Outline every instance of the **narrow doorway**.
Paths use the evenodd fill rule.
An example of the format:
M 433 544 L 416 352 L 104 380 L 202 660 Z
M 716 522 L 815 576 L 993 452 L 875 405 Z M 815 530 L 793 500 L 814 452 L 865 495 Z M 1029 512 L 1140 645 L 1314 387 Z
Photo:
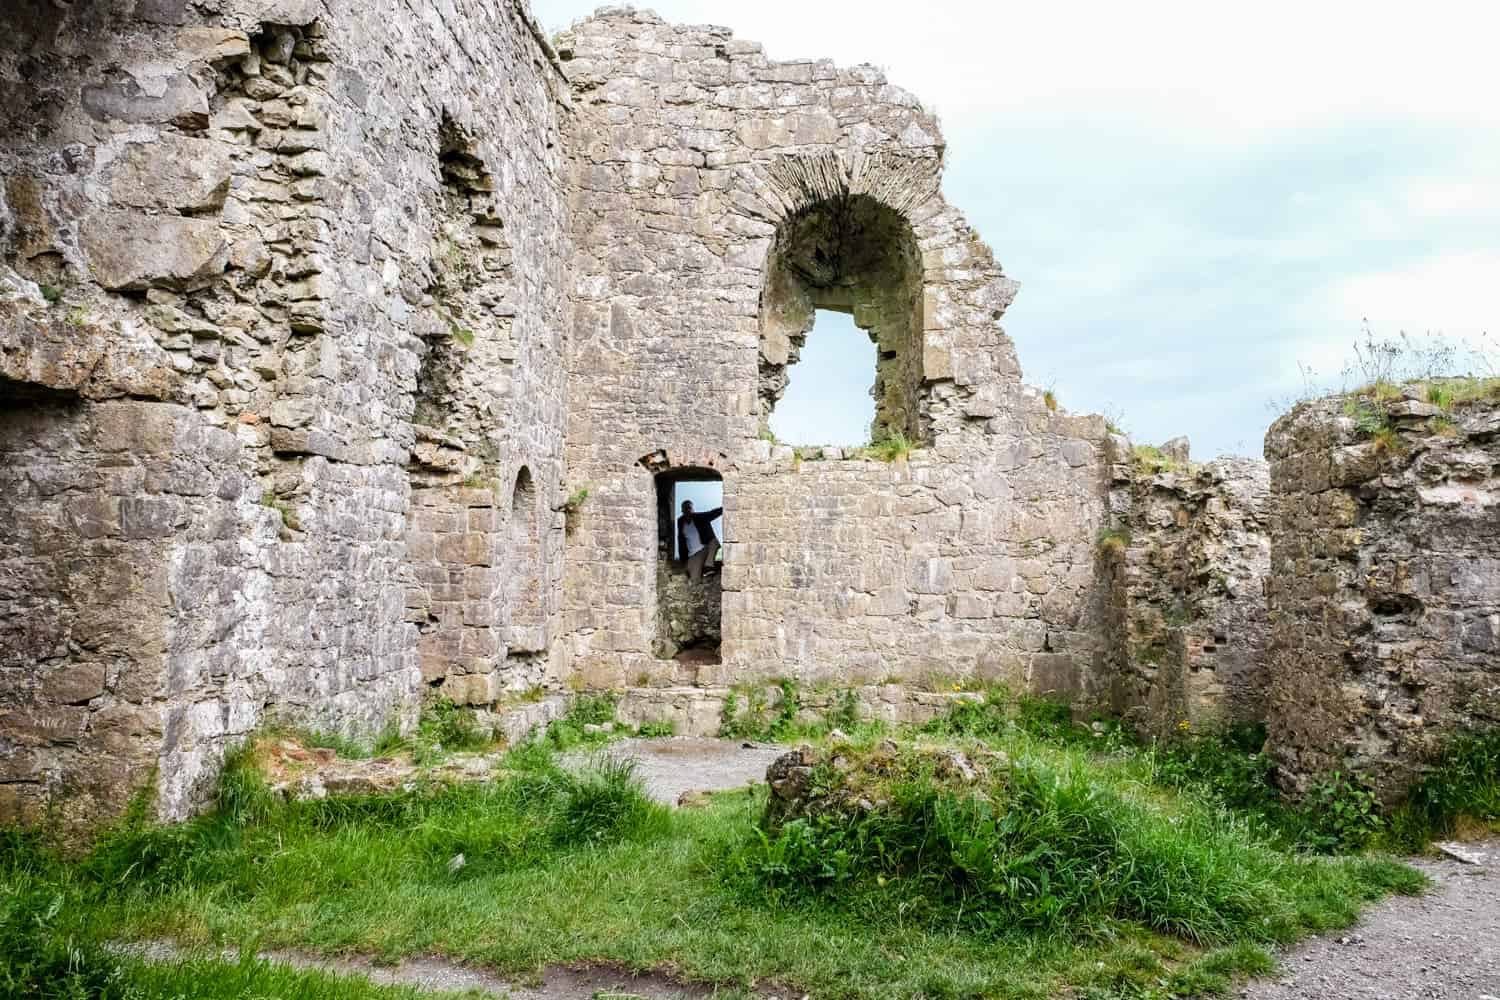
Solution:
M 692 468 L 665 471 L 656 476 L 658 536 L 656 638 L 652 648 L 659 658 L 695 663 L 718 663 L 722 629 L 723 495 L 723 478 L 713 470 Z

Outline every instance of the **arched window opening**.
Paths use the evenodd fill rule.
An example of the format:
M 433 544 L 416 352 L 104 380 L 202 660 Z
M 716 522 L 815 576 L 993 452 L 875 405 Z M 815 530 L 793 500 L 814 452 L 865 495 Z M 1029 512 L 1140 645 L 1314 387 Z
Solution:
M 535 501 L 535 487 L 530 471 L 526 466 L 522 466 L 517 475 L 512 494 L 512 514 L 525 516 L 529 513 L 534 513 Z
M 723 476 L 710 469 L 686 468 L 663 471 L 656 476 L 658 527 L 657 568 L 657 635 L 653 647 L 657 657 L 687 663 L 718 663 L 722 628 L 722 591 L 720 575 L 723 553 Z
M 777 440 L 796 445 L 862 446 L 872 440 L 876 408 L 869 374 L 879 361 L 869 335 L 856 326 L 851 314 L 821 309 L 795 364 L 788 364 L 789 385 L 768 423 Z
M 507 638 L 508 651 L 511 655 L 543 652 L 546 648 L 543 564 L 538 499 L 532 475 L 526 466 L 522 466 L 516 476 L 511 496 L 509 534 L 511 561 L 508 585 L 509 628 Z
M 775 238 L 762 297 L 759 397 L 762 428 L 774 431 L 772 417 L 790 382 L 790 367 L 798 363 L 820 310 L 845 314 L 874 344 L 871 394 L 875 406 L 867 440 L 880 441 L 899 436 L 918 444 L 927 438 L 927 388 L 923 375 L 922 258 L 914 234 L 904 216 L 873 198 L 863 194 L 831 197 L 801 210 L 781 224 Z M 827 364 L 847 383 L 866 363 L 850 348 L 845 359 Z

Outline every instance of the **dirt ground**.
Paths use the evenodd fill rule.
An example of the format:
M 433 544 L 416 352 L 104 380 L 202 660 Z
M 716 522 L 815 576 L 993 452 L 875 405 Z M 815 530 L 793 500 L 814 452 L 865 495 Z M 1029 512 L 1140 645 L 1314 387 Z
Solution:
M 1500 839 L 1478 844 L 1457 845 L 1457 849 L 1481 864 L 1466 864 L 1449 858 L 1413 860 L 1434 882 L 1431 893 L 1421 897 L 1394 897 L 1370 908 L 1356 928 L 1308 940 L 1281 956 L 1279 975 L 1243 986 L 1237 996 L 1250 1000 L 1500 1000 Z
M 787 747 L 709 738 L 676 737 L 651 739 L 631 738 L 609 744 L 599 752 L 615 758 L 634 758 L 649 795 L 660 801 L 675 805 L 683 794 L 698 791 L 714 791 L 741 788 L 750 783 L 763 781 L 768 764 L 787 751 Z M 570 763 L 581 763 L 588 755 L 571 753 L 565 760 Z

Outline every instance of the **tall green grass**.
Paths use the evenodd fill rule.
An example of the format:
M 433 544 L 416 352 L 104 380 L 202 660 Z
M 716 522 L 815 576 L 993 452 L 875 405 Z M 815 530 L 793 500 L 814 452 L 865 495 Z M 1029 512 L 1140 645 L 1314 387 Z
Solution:
M 559 768 L 547 752 L 529 746 L 507 757 L 505 778 L 484 786 L 429 786 L 387 795 L 281 803 L 268 792 L 246 752 L 233 757 L 226 766 L 216 810 L 188 823 L 168 827 L 148 821 L 142 799 L 84 860 L 70 866 L 49 854 L 34 836 L 0 833 L 0 996 L 79 998 L 308 996 L 334 998 L 415 996 L 412 990 L 378 990 L 361 980 L 297 973 L 255 961 L 146 963 L 104 948 L 101 939 L 117 925 L 102 915 L 118 905 L 132 911 L 167 901 L 192 901 L 206 896 L 229 902 L 271 895 L 289 900 L 307 892 L 336 894 L 392 882 L 452 887 L 493 872 L 513 871 L 621 840 L 660 835 L 666 828 L 667 810 L 644 796 L 633 762 L 600 759 L 576 772 Z
M 8 833 L 0 835 L 0 999 L 35 1000 L 250 1000 L 291 996 L 304 1000 L 420 1000 L 437 994 L 408 988 L 375 986 L 362 977 L 293 969 L 254 958 L 247 952 L 237 961 L 186 955 L 158 961 L 106 946 L 93 922 L 101 887 L 65 866 L 34 838 Z
M 979 797 L 912 772 L 893 782 L 880 806 L 827 824 L 808 820 L 763 829 L 765 791 L 721 794 L 703 808 L 669 812 L 645 798 L 632 765 L 600 760 L 576 773 L 558 766 L 551 736 L 509 752 L 488 784 L 420 787 L 388 795 L 290 803 L 273 798 L 245 756 L 230 761 L 214 811 L 185 825 L 160 828 L 138 809 L 79 864 L 61 865 L 25 839 L 1 839 L 0 983 L 19 995 L 386 997 L 355 981 L 299 985 L 253 963 L 196 962 L 167 972 L 99 948 L 99 941 L 167 936 L 189 947 L 245 949 L 280 947 L 390 959 L 433 952 L 526 976 L 546 964 L 606 960 L 745 990 L 758 981 L 851 1000 L 927 996 L 1150 998 L 1223 990 L 1235 976 L 1267 969 L 1267 946 L 1353 921 L 1363 902 L 1389 891 L 1416 891 L 1421 876 L 1389 860 L 1312 857 L 1263 818 L 1265 766 L 1257 747 L 1188 742 L 1178 751 L 1133 746 L 1116 728 L 1075 726 L 1065 709 L 1046 702 L 1017 703 L 996 692 L 928 726 L 917 738 L 999 751 L 1005 758 Z M 1483 801 L 1493 784 L 1465 777 L 1432 796 Z M 613 707 L 590 703 L 567 720 L 578 726 Z M 43 978 L 75 992 L 36 993 Z M 1465 774 L 1483 774 L 1485 763 L 1472 754 Z M 107 993 L 109 981 L 143 992 Z
M 1443 747 L 1430 771 L 1412 790 L 1403 804 L 1391 815 L 1385 839 L 1394 850 L 1421 850 L 1430 840 L 1452 834 L 1461 820 L 1468 819 L 1489 824 L 1500 822 L 1500 728 L 1488 731 L 1464 733 L 1453 738 Z
M 1231 811 L 1192 800 L 1174 801 L 1168 809 L 1117 771 L 1098 766 L 1080 751 L 1056 752 L 1018 734 L 1006 743 L 1010 764 L 973 789 L 955 790 L 925 769 L 900 770 L 879 794 L 863 789 L 874 804 L 855 810 L 833 810 L 757 832 L 725 862 L 726 879 L 744 895 L 790 904 L 851 905 L 875 914 L 896 907 L 928 924 L 982 934 L 1098 932 L 1115 921 L 1128 921 L 1196 943 L 1279 942 L 1351 919 L 1359 903 L 1392 891 L 1416 891 L 1423 882 L 1417 872 L 1376 858 L 1335 861 L 1296 856 L 1267 843 Z M 822 777 L 836 785 L 843 777 L 826 771 Z

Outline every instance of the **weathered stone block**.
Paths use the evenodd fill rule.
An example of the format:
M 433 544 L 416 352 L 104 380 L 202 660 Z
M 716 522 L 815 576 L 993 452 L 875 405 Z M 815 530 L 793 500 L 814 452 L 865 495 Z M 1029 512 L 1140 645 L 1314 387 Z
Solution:
M 232 162 L 231 147 L 215 141 L 165 133 L 155 142 L 129 144 L 112 166 L 110 176 L 110 198 L 117 204 L 136 208 L 202 212 L 220 209 L 223 205 L 229 186 Z
M 206 287 L 224 271 L 228 258 L 228 246 L 215 220 L 151 215 L 125 210 L 104 210 L 91 216 L 83 223 L 81 241 L 95 279 L 108 290 L 137 291 L 153 287 L 188 290 Z

